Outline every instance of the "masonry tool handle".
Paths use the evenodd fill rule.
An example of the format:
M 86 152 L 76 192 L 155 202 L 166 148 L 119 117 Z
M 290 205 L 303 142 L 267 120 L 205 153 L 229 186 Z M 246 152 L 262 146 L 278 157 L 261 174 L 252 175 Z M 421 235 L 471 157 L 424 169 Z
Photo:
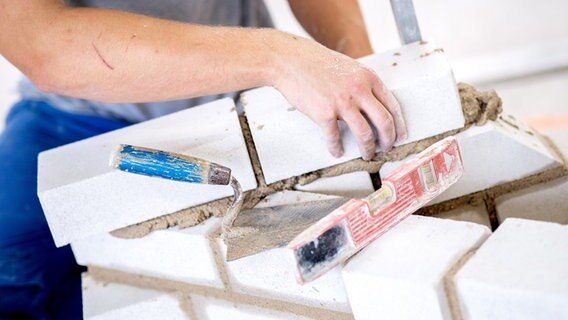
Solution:
M 414 6 L 412 0 L 390 0 L 392 9 L 399 34 L 400 39 L 403 44 L 408 44 L 422 40 L 420 29 L 418 23 L 415 12 Z
M 228 185 L 231 179 L 231 170 L 224 166 L 201 159 L 181 154 L 148 148 L 122 144 L 117 147 L 111 156 L 110 162 L 110 166 L 123 171 L 153 177 L 158 177 L 171 180 L 201 184 Z

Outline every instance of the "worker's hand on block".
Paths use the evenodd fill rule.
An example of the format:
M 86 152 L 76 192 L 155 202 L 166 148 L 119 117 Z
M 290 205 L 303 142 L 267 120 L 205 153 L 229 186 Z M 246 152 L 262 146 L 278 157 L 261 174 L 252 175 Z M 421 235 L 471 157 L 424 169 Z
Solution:
M 377 143 L 382 151 L 387 151 L 392 147 L 395 141 L 405 139 L 407 134 L 399 103 L 374 72 L 357 61 L 345 55 L 331 50 L 311 40 L 291 35 L 288 40 L 280 43 L 286 46 L 282 73 L 275 86 L 287 99 L 295 107 L 321 127 L 326 138 L 329 151 L 334 157 L 340 157 L 343 152 L 338 120 L 343 120 L 355 136 L 363 159 L 368 160 L 374 157 Z

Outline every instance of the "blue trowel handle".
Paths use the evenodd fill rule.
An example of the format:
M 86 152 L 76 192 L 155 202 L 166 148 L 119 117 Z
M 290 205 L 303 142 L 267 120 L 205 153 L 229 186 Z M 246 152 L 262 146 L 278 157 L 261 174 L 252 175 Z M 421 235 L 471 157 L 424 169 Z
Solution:
M 185 155 L 148 148 L 129 145 L 119 145 L 111 156 L 110 163 L 111 167 L 127 172 L 154 177 L 158 177 L 171 180 L 202 184 L 228 185 L 231 177 L 231 169 L 205 160 Z

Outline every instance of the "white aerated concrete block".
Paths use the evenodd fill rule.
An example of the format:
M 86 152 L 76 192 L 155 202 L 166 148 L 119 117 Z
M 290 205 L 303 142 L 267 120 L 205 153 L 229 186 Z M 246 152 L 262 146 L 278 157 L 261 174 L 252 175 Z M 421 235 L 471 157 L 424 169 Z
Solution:
M 496 201 L 497 212 L 499 221 L 503 221 L 508 218 L 512 217 L 553 222 L 564 224 L 568 224 L 568 177 L 564 177 L 547 183 L 537 185 L 499 197 Z
M 285 313 L 249 305 L 221 300 L 197 295 L 191 295 L 192 304 L 196 315 L 199 320 L 203 319 L 220 320 L 224 319 L 237 320 L 308 320 L 309 318 L 304 317 L 289 313 Z
M 217 199 L 232 195 L 232 189 L 227 186 L 199 185 L 137 175 L 111 169 L 108 164 L 111 152 L 119 144 L 131 144 L 187 154 L 209 160 L 230 167 L 245 191 L 256 188 L 256 183 L 233 101 L 228 98 L 210 103 L 67 145 L 41 153 L 39 157 L 38 194 L 56 245 L 60 246 L 89 236 L 106 232 Z
M 441 50 L 430 44 L 413 43 L 384 53 L 364 58 L 360 61 L 376 71 L 386 85 L 401 103 L 403 113 L 408 129 L 408 138 L 400 144 L 404 144 L 462 127 L 464 122 L 460 101 L 451 68 Z M 243 96 L 243 103 L 266 181 L 270 183 L 330 166 L 360 157 L 355 139 L 342 122 L 341 125 L 344 154 L 341 158 L 335 158 L 328 153 L 324 137 L 318 126 L 298 111 L 294 109 L 278 91 L 269 86 L 245 92 Z
M 260 296 L 269 296 L 273 299 L 282 300 L 305 305 L 349 313 L 350 309 L 339 269 L 332 270 L 317 280 L 304 285 L 297 284 L 293 266 L 288 253 L 284 248 L 275 248 L 257 254 L 232 261 L 226 263 L 226 268 L 231 285 L 235 291 L 246 294 Z M 319 200 L 323 200 L 335 197 L 296 191 L 286 191 L 272 195 L 267 201 L 259 203 L 259 207 L 265 207 Z M 218 242 L 224 255 L 226 251 L 226 246 L 220 238 Z
M 122 284 L 110 283 L 99 283 L 86 274 L 83 275 L 82 284 L 83 318 L 90 320 L 124 320 L 128 319 L 137 320 L 172 319 L 190 319 L 181 308 L 179 299 L 165 293 L 147 289 L 138 288 Z
M 284 190 L 269 195 L 258 203 L 254 208 L 261 208 L 272 207 L 291 204 L 292 203 L 301 203 L 308 202 L 335 199 L 339 197 L 337 196 L 314 193 L 291 190 Z
M 411 216 L 372 243 L 348 262 L 343 271 L 343 277 L 354 316 L 357 320 L 370 319 L 449 319 L 449 308 L 443 285 L 443 278 L 448 271 L 464 254 L 480 245 L 490 233 L 488 228 L 475 224 L 428 217 Z
M 513 319 L 517 320 L 528 319 L 568 319 L 568 227 L 553 223 L 508 218 L 494 233 L 456 275 L 454 280 L 464 319 Z
M 201 285 L 222 288 L 223 286 L 214 260 L 214 256 L 207 236 L 220 225 L 220 218 L 211 218 L 202 224 L 191 228 L 162 230 L 155 231 L 144 237 L 137 239 L 120 239 L 108 234 L 102 234 L 76 241 L 71 245 L 78 264 L 101 267 L 150 276 Z
M 319 193 L 350 198 L 362 198 L 367 196 L 374 191 L 374 190 L 370 175 L 368 172 L 354 172 L 334 177 L 327 177 L 321 178 L 309 184 L 303 185 L 295 185 L 296 190 Z
M 463 205 L 458 208 L 440 213 L 436 215 L 437 218 L 441 218 L 454 220 L 461 221 L 471 222 L 487 226 L 489 228 L 491 228 L 490 220 L 489 219 L 489 215 L 484 205 L 475 206 L 467 205 Z

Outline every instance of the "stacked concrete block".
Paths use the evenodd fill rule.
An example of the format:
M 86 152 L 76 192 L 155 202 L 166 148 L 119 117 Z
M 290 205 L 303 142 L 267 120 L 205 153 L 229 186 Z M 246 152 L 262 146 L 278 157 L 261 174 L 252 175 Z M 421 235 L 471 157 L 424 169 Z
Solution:
M 497 213 L 499 221 L 503 221 L 508 218 L 513 217 L 554 222 L 564 224 L 568 224 L 568 178 L 564 177 L 547 183 L 536 185 L 526 189 L 504 195 L 496 199 L 496 203 Z
M 352 198 L 361 198 L 367 196 L 371 192 L 373 192 L 373 185 L 370 176 L 368 172 L 355 172 L 333 177 L 327 177 L 321 178 L 307 185 L 299 185 L 295 186 L 295 190 L 320 193 L 328 195 L 333 195 Z
M 464 255 L 478 247 L 491 234 L 488 228 L 477 224 L 426 217 L 411 216 L 372 243 L 360 253 L 350 260 L 343 270 L 343 277 L 354 316 L 357 320 L 370 319 L 449 319 L 450 315 L 449 301 L 444 286 L 444 277 Z
M 254 208 L 264 208 L 285 205 L 292 203 L 302 203 L 306 202 L 327 200 L 334 199 L 338 198 L 338 196 L 315 193 L 301 191 L 291 190 L 284 190 L 269 195 L 258 203 Z
M 180 307 L 180 300 L 176 296 L 153 290 L 139 288 L 121 284 L 111 283 L 102 283 L 92 279 L 89 275 L 84 275 L 82 281 L 83 318 L 90 320 L 114 320 L 133 319 L 148 320 L 161 319 L 184 320 L 189 319 L 188 314 Z
M 93 236 L 72 243 L 72 248 L 77 261 L 81 265 L 95 266 L 127 272 L 178 281 L 186 283 L 222 288 L 223 286 L 215 261 L 215 257 L 209 242 L 209 235 L 220 227 L 220 218 L 212 218 L 204 223 L 195 227 L 180 230 L 176 228 L 168 230 L 159 230 L 139 239 L 119 239 L 107 233 Z
M 442 51 L 431 44 L 414 43 L 395 50 L 364 58 L 360 61 L 376 71 L 401 104 L 403 113 L 408 129 L 408 138 L 402 144 L 409 143 L 444 132 L 463 127 L 464 121 L 460 101 L 451 69 Z M 327 152 L 325 142 L 319 127 L 298 111 L 293 108 L 279 92 L 272 88 L 265 87 L 245 92 L 243 98 L 244 107 L 267 183 L 270 183 L 330 166 L 360 157 L 355 139 L 341 122 L 341 128 L 345 154 L 340 158 L 335 158 Z
M 568 227 L 558 224 L 520 219 L 508 218 L 494 233 L 456 275 L 454 280 L 463 319 L 568 319 L 568 238 Z
M 39 157 L 38 194 L 55 242 L 59 246 L 90 236 L 113 230 L 193 206 L 232 195 L 232 188 L 223 186 L 197 185 L 135 175 L 112 169 L 108 164 L 111 153 L 118 144 L 131 144 L 187 154 L 216 162 L 231 168 L 245 190 L 256 189 L 256 183 L 233 101 L 228 98 L 159 118 L 41 153 Z

